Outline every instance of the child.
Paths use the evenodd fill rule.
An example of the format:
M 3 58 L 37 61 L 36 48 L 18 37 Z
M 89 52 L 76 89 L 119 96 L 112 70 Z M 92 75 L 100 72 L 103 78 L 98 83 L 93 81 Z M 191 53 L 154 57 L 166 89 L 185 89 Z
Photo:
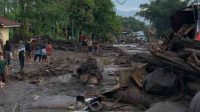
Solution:
M 92 46 L 93 44 L 91 39 L 89 38 L 87 42 L 87 44 L 89 52 L 89 56 L 91 56 L 92 50 Z
M 37 45 L 35 53 L 34 61 L 35 63 L 38 57 L 39 59 L 39 64 L 41 60 L 42 50 L 40 45 Z
M 46 47 L 45 44 L 42 48 L 42 61 L 43 63 L 47 63 L 47 54 Z
M 99 43 L 96 41 L 94 44 L 94 50 L 97 56 L 99 53 Z
M 5 84 L 6 76 L 7 73 L 8 75 L 8 69 L 6 60 L 4 60 L 3 54 L 4 53 L 0 52 L 0 89 L 4 89 L 3 88 Z
M 53 49 L 53 48 L 50 42 L 48 42 L 48 44 L 46 48 L 47 56 L 47 60 L 48 66 L 50 63 L 51 60 L 52 62 Z

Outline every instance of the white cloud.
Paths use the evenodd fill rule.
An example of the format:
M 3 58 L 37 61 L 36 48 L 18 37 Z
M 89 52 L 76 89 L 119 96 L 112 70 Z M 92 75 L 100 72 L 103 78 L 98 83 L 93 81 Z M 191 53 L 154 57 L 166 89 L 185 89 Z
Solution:
M 122 11 L 127 11 L 125 12 L 132 11 L 139 11 L 139 8 L 137 7 L 129 7 L 125 6 L 127 7 L 119 6 L 115 8 Z

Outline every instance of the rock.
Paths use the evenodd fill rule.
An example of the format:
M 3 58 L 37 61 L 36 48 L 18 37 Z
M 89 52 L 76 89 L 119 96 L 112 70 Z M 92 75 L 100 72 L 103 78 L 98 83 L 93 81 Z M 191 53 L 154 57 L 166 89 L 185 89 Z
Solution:
M 88 74 L 101 75 L 103 70 L 103 69 L 100 64 L 95 58 L 90 58 L 92 57 L 88 58 L 86 62 L 81 63 L 80 67 L 77 69 L 77 73 L 80 75 Z
M 193 82 L 189 81 L 188 81 L 186 85 L 188 89 L 188 91 L 187 91 L 190 95 L 194 96 L 199 90 L 200 92 L 200 84 L 198 83 Z
M 81 63 L 81 64 L 77 70 L 77 73 L 80 78 L 81 81 L 86 83 L 90 82 L 92 83 L 93 81 L 95 85 L 96 84 L 96 80 L 97 78 L 97 82 L 99 83 L 103 80 L 102 71 L 103 73 L 103 68 L 100 63 L 101 62 L 99 62 L 94 58 L 90 58 L 92 57 L 88 58 L 86 62 Z M 95 78 L 93 77 L 97 77 Z
M 143 87 L 145 91 L 146 92 L 150 94 L 161 95 L 171 95 L 175 93 L 179 90 L 180 87 L 178 86 L 180 85 L 179 80 L 177 77 L 177 75 L 171 72 L 167 71 L 166 71 L 162 68 L 156 68 L 154 71 L 146 76 L 145 77 Z
M 98 79 L 97 78 L 97 77 L 87 74 L 86 75 L 82 75 L 80 76 L 80 80 L 82 83 L 95 84 L 95 85 L 99 83 Z
M 69 96 L 64 96 L 66 95 L 60 96 L 61 95 L 57 95 L 55 96 L 50 96 L 40 97 L 30 105 L 32 106 L 30 107 L 35 108 L 42 108 L 53 109 L 57 109 L 68 108 L 68 107 L 76 102 L 76 98 Z
M 199 112 L 200 110 L 200 92 L 198 92 L 194 97 L 191 102 L 190 107 L 188 112 Z
M 187 106 L 181 103 L 176 102 L 178 103 L 172 102 L 158 102 L 160 103 L 156 103 L 154 106 L 144 112 L 187 112 Z

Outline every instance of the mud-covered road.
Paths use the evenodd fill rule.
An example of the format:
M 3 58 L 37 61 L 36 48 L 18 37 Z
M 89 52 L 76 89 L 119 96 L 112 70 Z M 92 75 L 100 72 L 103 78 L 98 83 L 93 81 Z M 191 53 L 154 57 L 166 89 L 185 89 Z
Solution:
M 91 96 L 109 90 L 118 83 L 118 79 L 117 72 L 120 69 L 126 68 L 128 67 L 123 67 L 114 64 L 114 61 L 118 55 L 118 52 L 111 50 L 103 50 L 99 56 L 93 56 L 102 64 L 104 68 L 103 77 L 103 83 L 98 86 L 81 84 L 77 79 L 72 76 L 75 74 L 75 71 L 78 66 L 88 58 L 87 53 L 83 52 L 75 51 L 64 51 L 56 50 L 54 54 L 54 63 L 58 63 L 52 68 L 62 69 L 64 71 L 56 73 L 58 75 L 50 75 L 46 74 L 41 76 L 41 72 L 42 73 L 49 70 L 45 66 L 45 64 L 34 63 L 25 65 L 25 76 L 20 80 L 17 78 L 12 78 L 18 76 L 19 67 L 18 64 L 19 64 L 16 55 L 12 61 L 12 65 L 10 69 L 10 75 L 5 86 L 4 91 L 0 91 L 0 112 L 65 112 L 70 110 L 66 106 L 55 105 L 50 102 L 53 100 L 48 100 L 47 96 L 48 97 L 57 98 L 57 100 L 64 98 L 69 96 L 71 98 L 66 98 L 70 104 L 77 95 Z M 126 111 L 131 111 L 136 110 L 133 112 L 142 112 L 141 108 L 133 105 L 127 105 L 117 110 Z M 111 99 L 104 101 L 105 110 L 110 108 L 108 107 L 114 102 L 112 98 Z M 121 103 L 117 103 L 116 106 L 125 105 L 125 104 Z M 29 77 L 30 74 L 35 74 L 33 75 Z M 40 102 L 45 101 L 42 103 Z

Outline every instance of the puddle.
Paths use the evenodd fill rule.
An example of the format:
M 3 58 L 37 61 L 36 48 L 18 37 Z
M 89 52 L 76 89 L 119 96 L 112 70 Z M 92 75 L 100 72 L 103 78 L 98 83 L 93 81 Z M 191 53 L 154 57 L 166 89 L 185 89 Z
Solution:
M 137 47 L 137 44 L 113 44 L 113 47 Z
M 147 50 L 148 49 L 143 46 L 139 46 L 141 45 L 134 43 L 132 44 L 114 44 L 113 47 L 117 47 L 122 49 L 126 51 L 131 54 L 144 53 L 149 53 L 149 51 Z

